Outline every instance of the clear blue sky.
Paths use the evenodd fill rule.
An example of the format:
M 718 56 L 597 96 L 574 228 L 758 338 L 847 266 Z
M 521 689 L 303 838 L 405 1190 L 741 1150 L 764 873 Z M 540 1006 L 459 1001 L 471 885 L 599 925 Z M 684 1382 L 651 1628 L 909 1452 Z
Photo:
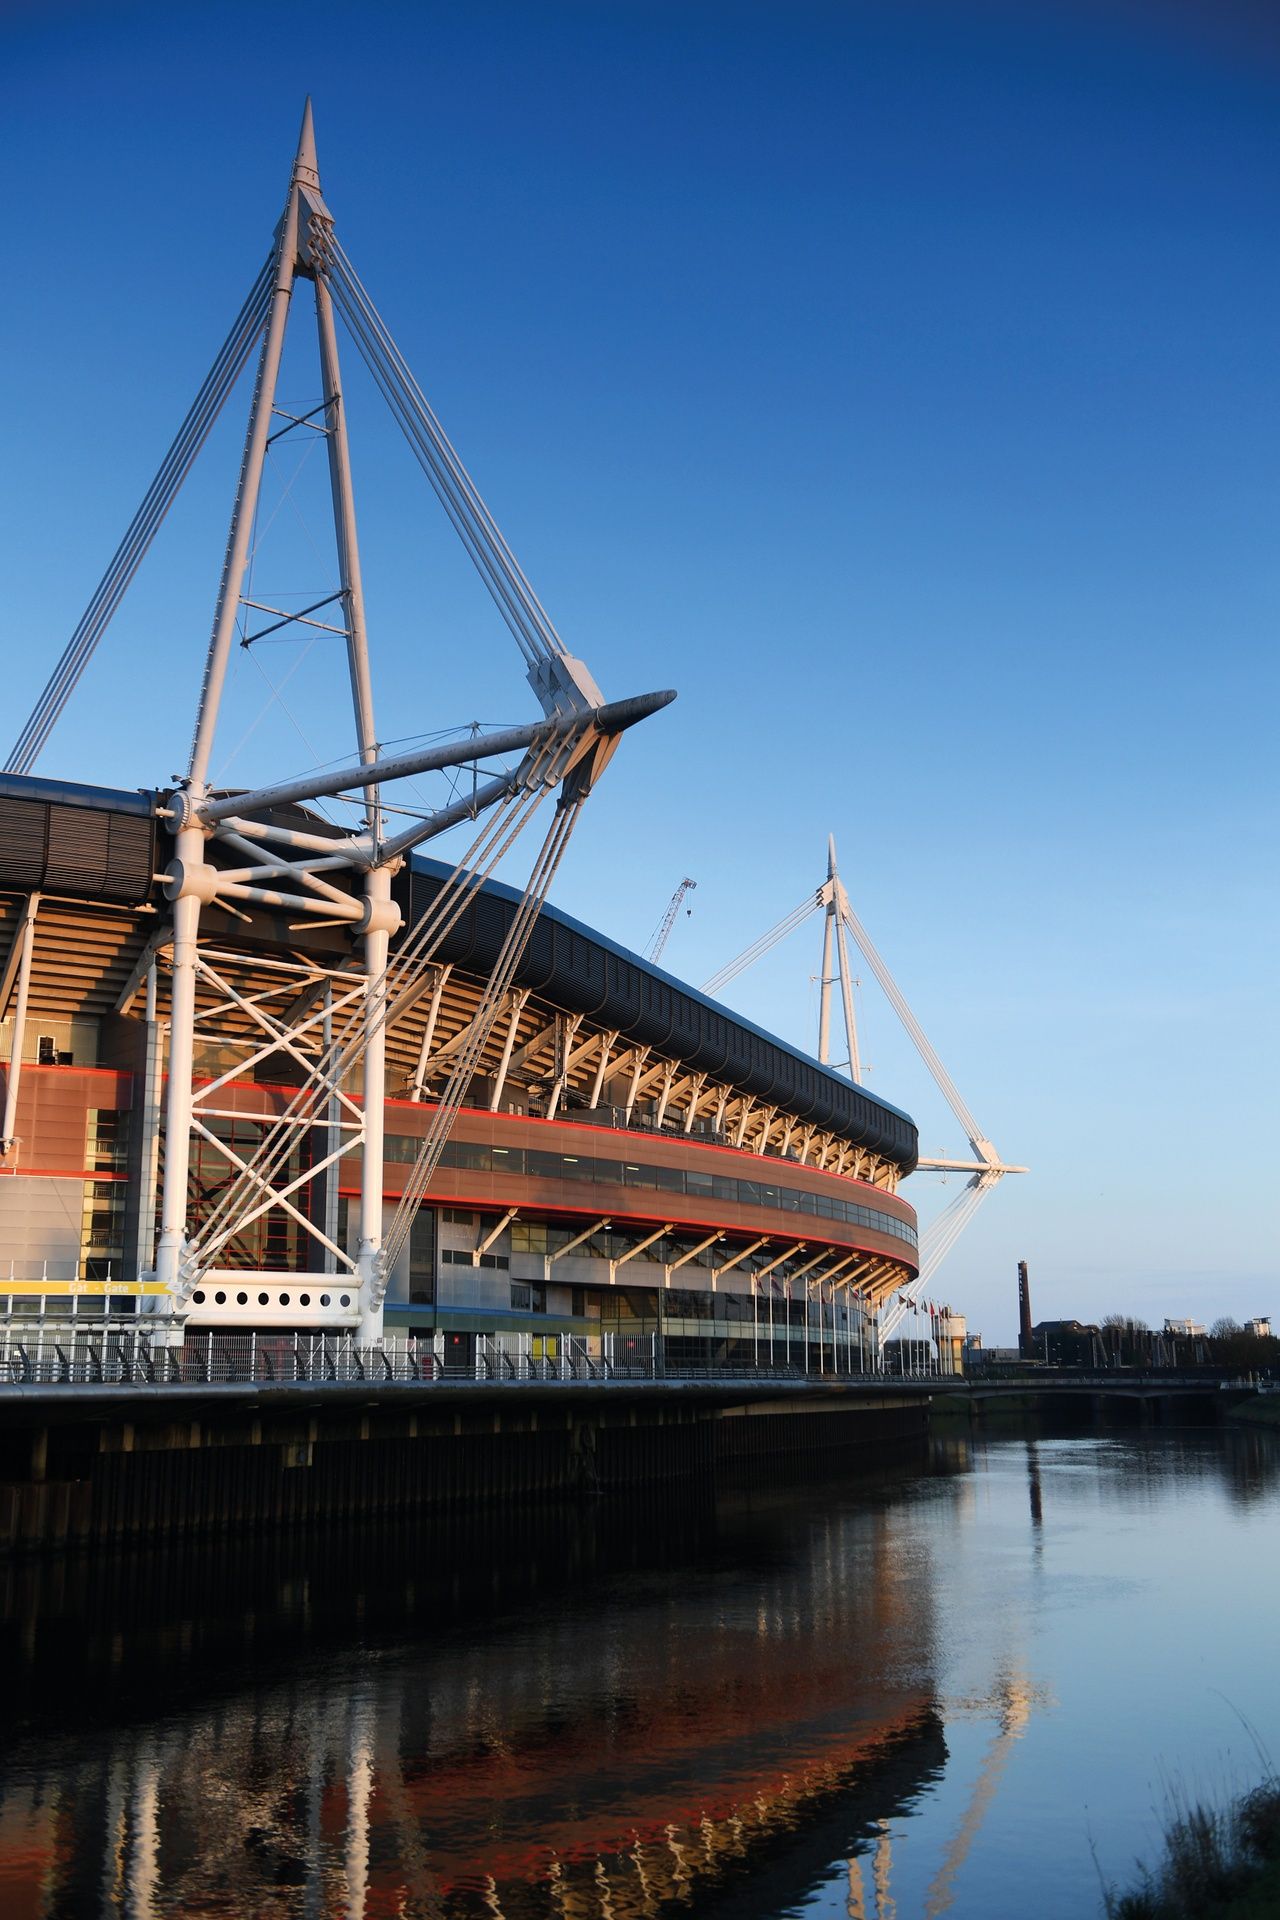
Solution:
M 936 1287 L 993 1340 L 1012 1332 L 1015 1260 L 1031 1261 L 1037 1314 L 1277 1312 L 1275 620 L 1280 599 L 1277 370 L 1280 24 L 1248 5 L 604 4 L 591 5 L 8 5 L 0 19 L 8 297 L 0 314 L 7 452 L 0 478 L 5 580 L 4 745 L 26 714 L 264 254 L 285 188 L 303 94 L 313 92 L 324 186 L 346 245 L 555 620 L 611 696 L 673 683 L 680 703 L 629 739 L 595 798 L 557 888 L 560 905 L 641 946 L 683 872 L 699 882 L 666 958 L 697 983 L 815 886 L 834 830 L 853 899 L 979 1119 L 1005 1155 L 1035 1169 L 990 1200 Z M 348 375 L 384 736 L 529 714 L 515 652 L 361 373 Z M 136 786 L 162 780 L 184 761 L 244 416 L 238 396 L 39 770 Z M 295 770 L 344 750 L 346 736 L 320 653 L 282 647 L 239 665 L 220 748 L 228 778 Z M 258 584 L 282 595 L 329 584 L 317 462 L 276 471 Z M 731 990 L 735 1005 L 800 1044 L 814 1046 L 818 923 Z M 870 984 L 861 998 L 870 1086 L 916 1113 L 927 1148 L 957 1150 L 957 1132 Z M 312 365 L 299 347 L 286 367 L 285 398 L 315 400 Z M 923 1214 L 949 1196 L 912 1183 Z M 292 667 L 284 712 L 267 695 Z

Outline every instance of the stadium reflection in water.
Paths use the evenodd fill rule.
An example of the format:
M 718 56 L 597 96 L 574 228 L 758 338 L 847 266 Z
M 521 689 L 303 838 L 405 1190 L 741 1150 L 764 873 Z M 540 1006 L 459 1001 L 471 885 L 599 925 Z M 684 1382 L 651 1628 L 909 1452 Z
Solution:
M 82 1560 L 35 1560 L 9 1570 L 3 1592 L 7 1708 L 19 1721 L 0 1762 L 0 1911 L 6 1920 L 226 1915 L 227 1920 L 369 1920 L 386 1915 L 631 1920 L 678 1911 L 768 1917 L 810 1905 L 821 1916 L 1023 1915 L 1027 1875 L 1041 1874 L 1044 1920 L 1098 1909 L 1094 1843 L 1108 1871 L 1122 1872 L 1141 1842 L 1152 1756 L 1212 1750 L 1256 1624 L 1222 1636 L 1206 1684 L 1171 1699 L 1167 1676 L 1180 1646 L 1205 1644 L 1222 1595 L 1169 1546 L 1189 1523 L 1207 1543 L 1206 1565 L 1226 1564 L 1247 1538 L 1254 1564 L 1280 1508 L 1280 1445 L 1268 1435 L 940 1443 L 878 1480 L 701 1498 L 651 1511 L 550 1506 L 387 1533 Z M 1122 1721 L 1100 1718 L 1117 1701 L 1121 1661 L 1133 1687 Z M 1266 1686 L 1255 1678 L 1252 1697 L 1267 1728 Z M 1158 1683 L 1141 1692 L 1144 1656 Z
M 347 1538 L 289 1544 L 232 1573 L 230 1554 L 133 1556 L 98 1571 L 28 1567 L 10 1604 L 27 1637 L 17 1677 L 31 1723 L 3 1802 L 1 1887 L 6 1915 L 114 1914 L 645 1914 L 748 1873 L 801 1882 L 835 1851 L 874 1848 L 877 1825 L 941 1768 L 946 1753 L 933 1693 L 929 1571 L 912 1542 L 891 1526 L 883 1499 L 835 1500 L 824 1494 L 737 1497 L 645 1514 L 550 1509 L 420 1532 L 412 1541 Z

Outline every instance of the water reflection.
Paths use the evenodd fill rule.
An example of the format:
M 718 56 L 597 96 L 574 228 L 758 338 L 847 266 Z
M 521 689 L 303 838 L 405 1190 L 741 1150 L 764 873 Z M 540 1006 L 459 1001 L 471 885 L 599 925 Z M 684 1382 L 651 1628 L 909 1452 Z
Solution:
M 891 1525 L 892 1490 L 881 1485 L 851 1497 L 738 1496 L 649 1513 L 546 1509 L 511 1523 L 454 1523 L 393 1541 L 350 1538 L 237 1555 L 149 1555 L 106 1564 L 31 1565 L 10 1578 L 5 1609 L 22 1651 L 13 1677 L 28 1723 L 8 1766 L 0 1819 L 5 1914 L 267 1915 L 655 1913 L 704 1889 L 775 1883 L 780 1902 L 839 1850 L 854 1855 L 881 1819 L 920 1790 L 946 1760 L 934 1695 L 929 1557 Z M 74 1736 L 52 1730 L 53 1719 L 78 1721 Z
M 1093 1540 L 1176 1497 L 1184 1516 L 1198 1485 L 1234 1509 L 1275 1498 L 1280 1451 L 1267 1435 L 1130 1441 L 950 1440 L 876 1483 L 665 1502 L 658 1509 L 551 1508 L 315 1542 L 32 1564 L 10 1570 L 0 1595 L 12 1731 L 0 1780 L 0 1910 L 7 1920 L 221 1915 L 306 1920 L 385 1915 L 630 1920 L 677 1910 L 771 1916 L 807 1904 L 857 1920 L 1006 1910 L 981 1858 L 1011 1807 L 1043 1852 L 1026 1752 L 1031 1733 L 1055 1738 L 1056 1781 L 1070 1771 L 1061 1740 L 1078 1675 L 1077 1641 L 1052 1654 L 1064 1594 L 1125 1603 L 1123 1582 L 1098 1589 Z

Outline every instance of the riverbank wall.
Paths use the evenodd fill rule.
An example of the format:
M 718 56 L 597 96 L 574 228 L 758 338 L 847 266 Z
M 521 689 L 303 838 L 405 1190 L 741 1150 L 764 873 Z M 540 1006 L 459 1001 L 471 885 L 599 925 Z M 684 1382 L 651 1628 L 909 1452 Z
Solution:
M 1224 1409 L 1224 1418 L 1228 1424 L 1246 1426 L 1280 1431 L 1280 1395 L 1251 1394 L 1231 1399 Z
M 637 1490 L 698 1483 L 764 1485 L 839 1471 L 925 1440 L 929 1404 L 924 1392 L 816 1387 L 796 1389 L 649 1383 L 629 1389 L 612 1385 L 324 1387 L 103 1390 L 100 1394 L 12 1390 L 0 1405 L 0 1552 L 199 1537 L 493 1506 L 521 1507 L 540 1500 L 626 1496 Z
M 1147 1428 L 1217 1427 L 1231 1414 L 1227 1399 L 1212 1383 L 1203 1389 L 1145 1387 L 1141 1389 L 1052 1387 L 986 1388 L 976 1380 L 963 1392 L 938 1393 L 932 1401 L 931 1422 L 935 1432 L 982 1430 L 997 1433 L 1052 1427 L 1054 1432 L 1081 1434 Z

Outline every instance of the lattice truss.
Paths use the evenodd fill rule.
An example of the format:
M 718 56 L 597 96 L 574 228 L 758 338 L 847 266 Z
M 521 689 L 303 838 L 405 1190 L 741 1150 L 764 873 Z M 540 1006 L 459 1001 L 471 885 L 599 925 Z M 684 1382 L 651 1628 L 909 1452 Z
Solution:
M 883 1157 L 651 1049 L 628 1044 L 619 1034 L 550 1008 L 524 986 L 509 986 L 490 1013 L 483 980 L 448 963 L 415 968 L 412 989 L 395 995 L 401 1011 L 388 1021 L 387 1096 L 434 1111 L 456 1075 L 461 1099 L 499 1112 L 511 1106 L 547 1119 L 608 1112 L 610 1118 L 668 1135 L 700 1135 L 895 1192 L 899 1169 Z M 197 1049 L 192 1128 L 253 1186 L 258 1172 L 230 1152 L 208 1123 L 259 1119 L 275 1068 L 306 1077 L 306 1096 L 287 1088 L 293 1137 L 333 1135 L 322 1154 L 230 1217 L 202 1221 L 197 1237 L 211 1265 L 225 1260 L 228 1242 L 282 1199 L 292 1219 L 346 1269 L 355 1263 L 315 1228 L 326 1212 L 304 1194 L 309 1183 L 326 1192 L 340 1163 L 363 1143 L 363 1111 L 358 1092 L 358 1046 L 354 1071 L 344 1072 L 336 1039 L 345 1031 L 352 1040 L 367 982 L 347 964 L 321 965 L 302 956 L 267 959 L 229 948 L 202 950 L 198 966 Z M 131 978 L 120 998 L 124 1005 L 137 990 Z M 257 1081 L 251 1096 L 241 1091 L 250 1078 Z M 168 953 L 158 955 L 167 976 Z

